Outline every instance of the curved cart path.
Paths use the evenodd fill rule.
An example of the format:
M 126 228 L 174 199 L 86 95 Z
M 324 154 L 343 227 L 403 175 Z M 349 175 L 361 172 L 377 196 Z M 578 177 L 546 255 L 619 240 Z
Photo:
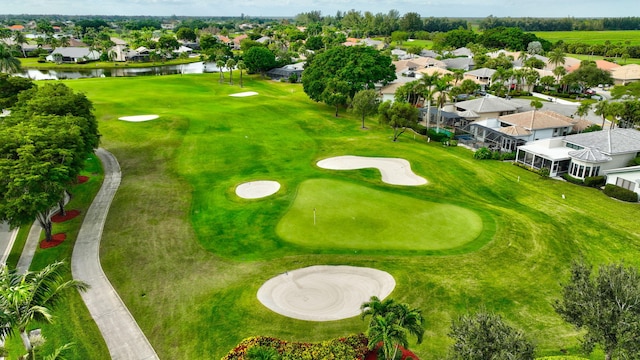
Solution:
M 115 157 L 105 149 L 99 149 L 95 152 L 103 164 L 104 172 L 104 180 L 101 188 L 92 203 L 84 219 L 75 244 L 71 261 L 71 267 L 73 278 L 87 283 L 91 286 L 90 290 L 80 293 L 91 315 L 96 322 L 108 347 L 111 358 L 118 360 L 136 360 L 159 359 L 156 353 L 121 299 L 112 286 L 102 270 L 99 256 L 100 242 L 105 222 L 111 202 L 119 186 L 121 178 L 121 173 L 119 165 Z

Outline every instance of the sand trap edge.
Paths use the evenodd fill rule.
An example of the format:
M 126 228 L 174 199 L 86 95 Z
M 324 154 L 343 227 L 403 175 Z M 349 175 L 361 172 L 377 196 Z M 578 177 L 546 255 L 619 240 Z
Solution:
M 370 157 L 347 155 L 324 159 L 317 162 L 316 165 L 321 168 L 331 170 L 354 170 L 368 168 L 375 168 L 379 170 L 381 174 L 382 181 L 389 184 L 407 186 L 417 186 L 424 185 L 428 183 L 426 179 L 414 173 L 411 169 L 411 165 L 406 159 L 398 158 Z

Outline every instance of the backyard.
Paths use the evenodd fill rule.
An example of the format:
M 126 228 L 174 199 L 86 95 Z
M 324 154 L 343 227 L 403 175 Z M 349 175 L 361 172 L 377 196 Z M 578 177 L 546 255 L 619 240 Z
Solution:
M 318 341 L 365 331 L 365 323 L 357 317 L 341 321 L 313 322 L 290 319 L 269 310 L 255 296 L 263 282 L 286 271 L 313 265 L 341 265 L 364 266 L 386 271 L 394 277 L 396 286 L 390 297 L 422 310 L 426 321 L 425 342 L 409 346 L 423 360 L 443 358 L 451 342 L 447 335 L 453 317 L 485 307 L 500 314 L 511 324 L 523 329 L 536 344 L 538 356 L 579 353 L 578 333 L 554 313 L 551 303 L 560 297 L 560 281 L 568 279 L 571 260 L 583 257 L 594 264 L 624 260 L 627 264 L 639 266 L 640 234 L 635 226 L 640 210 L 637 205 L 613 201 L 597 190 L 546 179 L 505 162 L 473 160 L 470 150 L 459 147 L 446 147 L 406 134 L 393 143 L 390 129 L 381 127 L 371 118 L 363 131 L 358 117 L 345 112 L 337 119 L 329 107 L 308 100 L 300 85 L 275 82 L 244 76 L 245 88 L 218 83 L 218 74 L 206 75 L 90 79 L 65 82 L 72 88 L 84 92 L 94 102 L 102 136 L 102 146 L 116 154 L 124 176 L 111 208 L 102 240 L 101 259 L 106 273 L 162 359 L 219 359 L 244 338 L 255 335 L 277 336 L 290 341 Z M 429 181 L 423 186 L 400 186 L 383 183 L 376 169 L 336 171 L 317 168 L 318 160 L 344 155 L 407 158 L 413 171 Z M 276 180 L 282 185 L 277 193 L 264 199 L 246 200 L 235 195 L 235 186 L 252 180 Z M 312 208 L 331 208 L 331 227 L 320 224 L 313 230 Z M 158 120 L 134 123 L 117 120 L 119 116 L 158 114 Z M 82 308 L 65 325 L 78 334 L 85 330 L 74 318 L 84 316 Z M 79 345 L 91 358 L 101 358 L 100 346 L 89 347 L 79 341 Z M 259 95 L 248 97 L 227 96 L 244 91 L 255 91 Z M 363 223 L 378 230 L 363 234 Z

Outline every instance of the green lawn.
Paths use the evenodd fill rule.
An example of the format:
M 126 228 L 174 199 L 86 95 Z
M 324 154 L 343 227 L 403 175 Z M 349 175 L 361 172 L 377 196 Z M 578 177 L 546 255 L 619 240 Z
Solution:
M 201 60 L 198 58 L 178 59 L 170 60 L 163 62 L 112 62 L 96 61 L 83 64 L 67 63 L 59 64 L 51 62 L 38 62 L 38 58 L 19 58 L 22 67 L 26 68 L 48 70 L 63 70 L 89 70 L 98 68 L 102 69 L 117 68 L 121 67 L 128 68 L 143 68 L 152 66 L 184 64 L 196 62 Z
M 357 117 L 343 113 L 336 119 L 331 108 L 308 100 L 300 85 L 273 82 L 245 76 L 245 89 L 240 89 L 236 72 L 235 85 L 219 84 L 217 74 L 131 78 L 112 78 L 66 81 L 69 86 L 84 92 L 94 102 L 104 145 L 120 160 L 124 178 L 111 207 L 101 245 L 101 259 L 105 271 L 162 359 L 218 359 L 245 337 L 256 335 L 278 336 L 290 341 L 319 341 L 365 330 L 365 323 L 358 318 L 320 323 L 294 320 L 275 314 L 259 303 L 255 294 L 264 281 L 284 271 L 318 264 L 338 264 L 373 267 L 390 273 L 398 283 L 391 297 L 423 310 L 427 328 L 424 344 L 409 346 L 424 360 L 443 358 L 451 341 L 447 336 L 451 321 L 459 314 L 485 307 L 498 312 L 511 324 L 522 328 L 538 347 L 538 356 L 576 354 L 579 344 L 576 331 L 555 314 L 550 304 L 561 295 L 559 282 L 568 278 L 570 261 L 581 256 L 594 263 L 624 260 L 628 265 L 640 265 L 640 234 L 637 229 L 638 205 L 611 200 L 597 190 L 549 180 L 505 162 L 473 160 L 470 150 L 446 147 L 407 135 L 392 143 L 392 131 L 371 119 L 363 131 Z M 420 247 L 420 239 L 407 235 L 417 217 L 421 231 L 428 231 L 429 209 L 445 212 L 433 215 L 449 225 L 428 241 L 435 245 L 456 234 L 467 243 L 456 248 L 436 251 L 373 251 L 347 214 L 352 210 L 356 219 L 365 216 L 364 206 L 376 209 L 366 214 L 368 224 L 389 224 L 398 235 L 388 247 L 411 242 Z M 414 187 L 384 185 L 377 170 L 327 171 L 314 166 L 319 159 L 346 154 L 407 158 L 413 171 L 429 180 L 429 185 Z M 313 203 L 345 202 L 345 192 L 353 191 L 364 204 L 337 212 L 329 236 L 338 236 L 364 249 L 354 254 L 342 243 L 319 246 L 302 237 L 311 225 L 279 235 L 287 221 L 309 221 L 308 207 Z M 260 179 L 275 179 L 283 185 L 280 191 L 269 198 L 249 201 L 238 198 L 233 191 L 239 183 Z M 137 123 L 118 121 L 119 116 L 159 114 L 159 120 Z M 80 334 L 86 331 L 77 321 L 67 321 L 68 332 Z M 228 94 L 255 90 L 259 96 L 235 99 Z M 107 357 L 94 347 L 94 353 L 79 359 Z M 324 188 L 326 198 L 319 198 L 313 186 Z M 326 221 L 324 211 L 318 213 L 318 221 Z
M 472 211 L 455 205 L 433 203 L 356 184 L 334 180 L 316 179 L 304 181 L 300 186 L 295 201 L 277 226 L 277 233 L 286 241 L 313 249 L 327 249 L 371 252 L 375 251 L 387 253 L 394 250 L 401 250 L 400 254 L 409 251 L 442 250 L 458 248 L 478 238 L 482 229 L 482 219 Z M 398 219 L 403 219 L 403 226 L 397 226 Z M 317 214 L 314 225 L 314 209 Z
M 567 54 L 567 56 L 576 58 L 580 60 L 590 60 L 592 61 L 605 59 L 611 59 L 601 56 L 594 55 L 572 54 Z M 621 58 L 619 58 L 618 60 L 617 58 L 617 63 L 621 65 L 632 64 L 640 64 L 640 59 L 629 58 L 625 60 Z
M 628 40 L 630 45 L 640 45 L 640 30 L 618 31 L 559 31 L 537 32 L 533 32 L 536 36 L 552 42 L 556 42 L 560 40 L 564 41 L 566 43 L 576 43 L 576 42 L 588 44 L 603 44 L 607 41 L 609 41 L 613 44 L 621 43 L 625 45 Z

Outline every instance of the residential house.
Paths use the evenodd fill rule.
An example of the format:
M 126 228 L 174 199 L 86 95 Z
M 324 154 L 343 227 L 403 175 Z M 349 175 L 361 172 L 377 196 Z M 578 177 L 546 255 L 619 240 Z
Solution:
M 632 166 L 630 167 L 626 167 L 614 169 L 607 170 L 603 171 L 606 176 L 606 183 L 616 185 L 618 186 L 634 192 L 638 194 L 640 199 L 640 166 Z
M 272 69 L 266 72 L 266 75 L 270 77 L 273 80 L 279 80 L 283 79 L 288 80 L 292 78 L 290 77 L 295 75 L 298 83 L 301 79 L 304 68 L 305 62 L 300 62 L 300 63 L 285 65 L 284 67 Z
M 469 49 L 465 47 L 461 47 L 452 51 L 451 54 L 457 57 L 462 57 L 471 58 L 474 56 L 473 52 Z
M 454 111 L 463 112 L 471 110 L 478 116 L 477 120 L 489 119 L 493 118 L 494 119 L 500 116 L 516 113 L 521 109 L 521 106 L 516 103 L 497 97 L 483 97 L 476 99 L 458 102 L 449 106 L 453 107 L 447 111 Z
M 631 82 L 640 81 L 640 65 L 636 64 L 630 64 L 615 68 L 611 70 L 612 77 L 615 85 L 625 85 Z
M 420 53 L 420 56 L 425 57 L 436 58 L 440 56 L 441 55 L 432 50 L 423 49 Z
M 443 59 L 442 61 L 446 66 L 447 69 L 458 69 L 466 71 L 470 71 L 474 69 L 475 65 L 473 58 L 462 57 L 453 58 Z
M 517 151 L 516 161 L 536 169 L 549 168 L 551 176 L 558 176 L 567 173 L 573 177 L 580 179 L 587 177 L 604 175 L 605 171 L 624 167 L 633 159 L 640 156 L 640 132 L 633 129 L 616 128 L 614 129 L 569 135 L 562 137 L 535 141 L 519 147 Z
M 517 147 L 526 143 L 537 140 L 563 136 L 571 133 L 573 126 L 572 119 L 568 117 L 552 111 L 542 111 L 532 110 L 525 112 L 512 114 L 501 116 L 495 119 L 476 120 L 469 125 L 469 130 L 477 141 L 490 144 L 491 146 L 500 150 L 510 152 L 515 151 Z
M 243 40 L 249 37 L 247 36 L 249 35 L 243 34 L 233 38 L 232 43 L 233 41 L 233 46 L 234 50 L 240 50 L 242 40 Z
M 481 68 L 465 72 L 463 80 L 465 79 L 469 79 L 475 82 L 483 87 L 490 86 L 493 76 L 496 72 L 496 70 L 488 68 Z
M 54 50 L 51 54 L 46 57 L 46 60 L 52 62 L 60 61 L 64 63 L 78 63 L 90 61 L 94 61 L 99 60 L 101 54 L 98 51 L 90 49 L 89 47 L 59 47 Z

